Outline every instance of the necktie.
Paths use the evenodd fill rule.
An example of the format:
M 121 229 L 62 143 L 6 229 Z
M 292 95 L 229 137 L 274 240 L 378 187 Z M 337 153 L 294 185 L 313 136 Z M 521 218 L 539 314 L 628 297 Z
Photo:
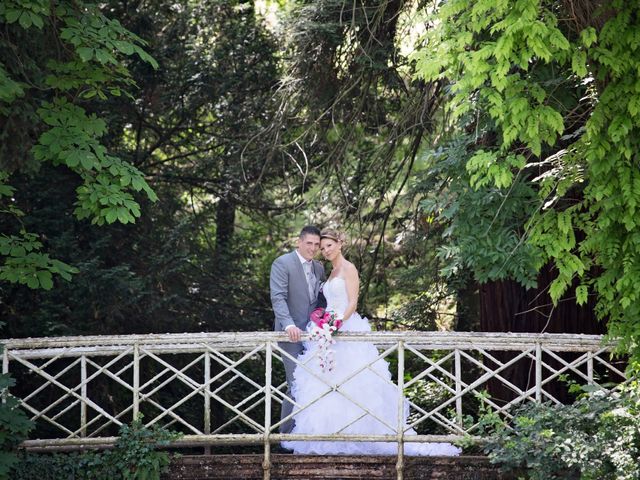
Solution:
M 312 270 L 312 263 L 313 262 L 309 261 L 304 263 L 304 269 L 308 286 L 309 296 L 312 301 L 315 293 L 315 276 Z

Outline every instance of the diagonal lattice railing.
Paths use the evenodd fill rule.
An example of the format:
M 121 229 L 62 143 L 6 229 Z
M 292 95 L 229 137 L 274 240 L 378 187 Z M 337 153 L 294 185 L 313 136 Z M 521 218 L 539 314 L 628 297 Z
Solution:
M 232 444 L 264 444 L 266 466 L 269 462 L 269 444 L 283 440 L 337 440 L 406 442 L 451 441 L 477 433 L 476 413 L 481 402 L 508 419 L 516 406 L 524 402 L 550 401 L 560 403 L 566 400 L 566 382 L 608 386 L 626 381 L 623 366 L 613 361 L 600 336 L 563 334 L 404 332 L 351 333 L 338 335 L 338 342 L 369 342 L 378 346 L 379 356 L 335 385 L 327 384 L 324 393 L 305 406 L 292 400 L 296 411 L 306 409 L 333 391 L 360 408 L 361 415 L 332 436 L 279 435 L 280 407 L 287 396 L 282 359 L 290 356 L 277 345 L 285 335 L 273 332 L 220 333 L 68 337 L 4 340 L 3 371 L 11 373 L 18 381 L 11 393 L 17 396 L 36 424 L 35 434 L 24 445 L 33 449 L 69 449 L 112 444 L 119 426 L 142 414 L 146 425 L 160 424 L 185 433 L 178 444 L 223 448 Z M 365 415 L 376 415 L 340 387 L 365 369 L 376 374 L 398 391 L 398 410 L 405 408 L 402 398 L 409 398 L 409 425 L 402 423 L 402 412 L 398 411 L 398 426 L 379 418 L 394 434 L 386 435 L 349 435 L 343 431 Z M 391 363 L 393 379 L 382 378 L 372 366 L 383 359 Z M 310 364 L 298 364 L 323 383 Z M 414 428 L 418 434 L 406 436 L 407 428 Z M 402 466 L 402 447 L 397 458 Z

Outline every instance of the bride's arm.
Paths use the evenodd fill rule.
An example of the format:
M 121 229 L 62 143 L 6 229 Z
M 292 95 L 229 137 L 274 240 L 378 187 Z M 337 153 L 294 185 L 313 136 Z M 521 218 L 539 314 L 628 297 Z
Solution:
M 350 264 L 344 274 L 348 299 L 349 300 L 348 305 L 344 313 L 343 321 L 347 321 L 356 310 L 357 306 L 359 289 L 359 279 L 358 272 L 354 265 Z

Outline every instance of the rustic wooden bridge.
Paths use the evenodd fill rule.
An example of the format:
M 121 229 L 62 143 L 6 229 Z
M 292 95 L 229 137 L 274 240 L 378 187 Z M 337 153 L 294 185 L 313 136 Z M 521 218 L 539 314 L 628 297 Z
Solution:
M 241 446 L 259 447 L 259 478 L 320 478 L 308 472 L 322 470 L 323 459 L 272 455 L 272 446 L 285 439 L 304 440 L 390 441 L 399 444 L 397 457 L 378 459 L 350 459 L 362 467 L 359 472 L 372 479 L 365 466 L 378 461 L 379 478 L 389 478 L 391 465 L 394 478 L 446 478 L 435 476 L 420 476 L 415 472 L 449 460 L 407 458 L 403 453 L 406 442 L 454 442 L 466 436 L 478 436 L 477 412 L 479 403 L 508 419 L 515 407 L 525 402 L 561 402 L 556 388 L 558 379 L 602 387 L 626 381 L 623 368 L 611 360 L 609 349 L 600 336 L 564 334 L 402 332 L 349 333 L 338 336 L 341 342 L 373 342 L 379 349 L 379 357 L 363 368 L 369 368 L 379 359 L 390 361 L 395 378 L 391 380 L 400 398 L 408 395 L 410 408 L 409 426 L 419 433 L 408 436 L 399 411 L 397 435 L 354 435 L 339 432 L 330 436 L 288 435 L 278 434 L 280 406 L 287 395 L 282 360 L 287 354 L 277 344 L 285 338 L 277 332 L 214 333 L 38 338 L 0 340 L 4 347 L 2 368 L 18 380 L 13 392 L 36 424 L 34 435 L 23 444 L 27 449 L 44 451 L 107 447 L 115 442 L 119 426 L 143 414 L 144 424 L 165 426 L 183 433 L 175 447 L 203 447 L 205 455 L 228 453 Z M 174 478 L 222 478 L 204 473 L 214 471 L 224 472 L 225 461 L 235 473 L 246 470 L 245 478 L 255 478 L 256 455 L 244 457 L 187 457 L 173 468 Z M 483 459 L 459 459 L 459 465 L 470 465 L 470 475 L 449 478 L 498 478 L 478 476 Z M 531 373 L 526 379 L 512 379 L 511 369 L 525 364 Z M 509 398 L 498 399 L 486 393 L 497 387 L 510 391 Z M 340 472 L 323 478 L 366 478 L 349 475 L 346 463 Z M 328 385 L 328 391 L 340 391 L 340 385 Z M 344 461 L 324 459 L 334 465 L 342 465 Z M 295 467 L 308 476 L 295 476 Z M 182 467 L 191 464 L 188 474 Z M 371 414 L 363 407 L 362 415 Z M 310 405 L 296 405 L 301 410 Z

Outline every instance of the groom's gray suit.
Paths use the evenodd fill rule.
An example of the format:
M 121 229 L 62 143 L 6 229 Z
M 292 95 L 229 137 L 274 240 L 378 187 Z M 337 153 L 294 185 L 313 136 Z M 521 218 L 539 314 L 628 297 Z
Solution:
M 304 330 L 309 321 L 310 315 L 316 306 L 319 288 L 325 276 L 324 268 L 320 262 L 313 260 L 312 265 L 315 278 L 313 289 L 314 295 L 310 295 L 307 281 L 303 267 L 297 252 L 295 250 L 277 258 L 272 264 L 270 278 L 270 284 L 271 300 L 275 316 L 274 331 L 285 331 L 287 326 L 292 325 Z M 278 346 L 295 358 L 303 351 L 303 343 L 280 342 Z M 288 358 L 283 358 L 288 387 L 287 396 L 291 398 L 291 388 L 295 363 Z M 285 399 L 281 411 L 281 419 L 292 413 L 292 404 Z M 294 422 L 290 419 L 280 425 L 280 432 L 288 433 L 292 430 Z

